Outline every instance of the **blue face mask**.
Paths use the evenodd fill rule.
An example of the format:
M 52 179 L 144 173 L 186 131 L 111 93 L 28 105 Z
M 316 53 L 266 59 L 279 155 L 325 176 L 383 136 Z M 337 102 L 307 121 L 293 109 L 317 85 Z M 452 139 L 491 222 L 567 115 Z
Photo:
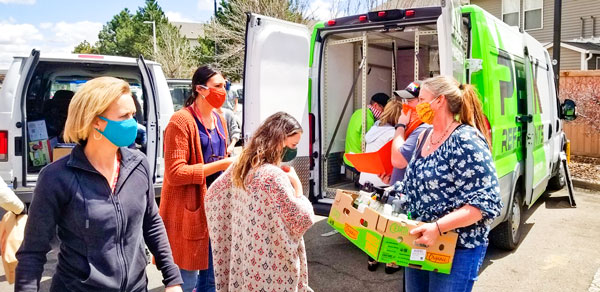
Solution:
M 96 129 L 96 130 L 108 139 L 112 143 L 118 147 L 126 147 L 134 143 L 137 135 L 137 121 L 133 118 L 121 121 L 115 121 L 107 119 L 103 117 L 98 117 L 108 123 L 103 131 Z

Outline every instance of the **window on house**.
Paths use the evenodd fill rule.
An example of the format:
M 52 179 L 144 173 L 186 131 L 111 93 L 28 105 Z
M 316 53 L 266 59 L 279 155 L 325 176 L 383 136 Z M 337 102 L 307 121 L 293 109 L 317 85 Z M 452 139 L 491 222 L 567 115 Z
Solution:
M 596 68 L 594 69 L 599 70 L 600 70 L 600 57 L 596 57 Z
M 502 0 L 502 20 L 506 23 L 512 26 L 519 26 L 520 3 L 520 0 Z
M 543 9 L 543 0 L 524 0 L 524 26 L 525 30 L 536 29 L 542 29 Z

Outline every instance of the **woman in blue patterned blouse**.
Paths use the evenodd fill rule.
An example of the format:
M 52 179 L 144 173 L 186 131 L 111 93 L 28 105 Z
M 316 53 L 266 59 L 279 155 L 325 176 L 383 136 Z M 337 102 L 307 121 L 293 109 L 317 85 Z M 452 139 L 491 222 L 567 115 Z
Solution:
M 495 217 L 499 216 L 501 209 L 498 180 L 495 167 L 489 147 L 490 135 L 480 101 L 471 85 L 459 83 L 451 77 L 437 76 L 424 81 L 419 96 L 418 114 L 422 121 L 433 125 L 433 130 L 429 129 L 422 134 L 406 173 L 402 191 L 407 197 L 407 210 L 414 219 L 428 223 L 414 229 L 411 233 L 420 235 L 416 242 L 425 245 L 432 245 L 443 232 L 454 230 L 459 234 L 452 270 L 450 275 L 407 268 L 405 282 L 407 291 L 471 291 L 473 285 L 486 252 L 490 225 Z

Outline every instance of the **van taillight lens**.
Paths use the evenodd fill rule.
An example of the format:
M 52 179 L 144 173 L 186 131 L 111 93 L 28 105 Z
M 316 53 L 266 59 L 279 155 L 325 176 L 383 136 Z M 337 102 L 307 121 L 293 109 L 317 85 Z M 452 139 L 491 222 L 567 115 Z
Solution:
M 405 12 L 405 17 L 413 17 L 415 15 L 415 11 L 413 10 L 408 10 L 406 11 Z
M 384 17 L 388 14 L 384 11 L 380 11 L 379 13 L 378 11 L 378 16 L 380 17 Z
M 0 161 L 4 162 L 8 161 L 8 132 L 6 131 L 0 131 Z
M 336 24 L 336 20 L 329 20 L 328 22 L 328 26 L 332 26 Z
M 367 21 L 367 17 L 366 15 L 363 15 L 359 16 L 359 21 L 361 22 L 365 22 Z

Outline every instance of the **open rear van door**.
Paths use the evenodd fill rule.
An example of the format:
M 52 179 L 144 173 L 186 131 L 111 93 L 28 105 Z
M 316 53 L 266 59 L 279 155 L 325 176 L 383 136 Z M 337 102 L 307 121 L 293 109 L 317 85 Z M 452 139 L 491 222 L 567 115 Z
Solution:
M 13 112 L 16 117 L 11 120 L 18 121 L 15 125 L 10 125 L 21 129 L 21 137 L 14 136 L 14 159 L 17 156 L 21 156 L 21 163 L 15 163 L 13 169 L 15 178 L 17 183 L 12 187 L 17 188 L 18 186 L 27 187 L 32 187 L 27 184 L 28 142 L 27 117 L 26 112 L 27 91 L 40 57 L 40 51 L 34 49 L 29 56 L 22 61 L 22 66 L 20 72 L 20 76 L 15 94 L 15 100 L 20 102 L 15 102 L 15 107 L 20 107 Z
M 440 74 L 454 76 L 459 82 L 463 83 L 467 82 L 466 78 L 465 69 L 467 42 L 466 32 L 463 28 L 462 19 L 462 15 L 460 5 L 460 0 L 442 0 L 442 14 L 437 21 L 437 28 L 439 41 L 440 69 Z
M 157 154 L 159 137 L 158 114 L 159 112 L 157 99 L 158 97 L 155 81 L 153 77 L 152 72 L 145 62 L 143 57 L 141 55 L 138 61 L 138 66 L 140 70 L 145 95 L 146 93 L 147 113 L 146 133 L 147 137 L 147 148 L 146 155 L 149 163 L 150 169 L 149 177 L 155 183 L 156 177 L 156 170 Z
M 295 168 L 304 186 L 304 194 L 308 196 L 308 183 L 310 172 L 309 148 L 308 91 L 310 36 L 308 28 L 303 25 L 284 21 L 260 15 L 249 13 L 247 18 L 246 35 L 246 46 L 244 72 L 243 134 L 245 139 L 249 138 L 267 117 L 277 112 L 282 111 L 291 115 L 299 121 L 303 129 L 303 133 L 299 144 L 297 157 L 292 164 Z
M 527 46 L 525 58 L 525 67 L 527 90 L 527 122 L 526 126 L 525 175 L 525 203 L 530 206 L 534 203 L 537 198 L 545 191 L 551 173 L 548 164 L 549 157 L 547 157 L 546 151 L 550 151 L 551 136 L 546 138 L 546 128 L 551 127 L 549 119 L 544 119 L 544 114 L 543 107 L 550 107 L 547 105 L 542 105 L 540 94 L 540 88 L 538 88 L 538 76 L 547 72 L 540 69 L 534 56 L 529 51 Z

